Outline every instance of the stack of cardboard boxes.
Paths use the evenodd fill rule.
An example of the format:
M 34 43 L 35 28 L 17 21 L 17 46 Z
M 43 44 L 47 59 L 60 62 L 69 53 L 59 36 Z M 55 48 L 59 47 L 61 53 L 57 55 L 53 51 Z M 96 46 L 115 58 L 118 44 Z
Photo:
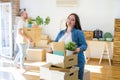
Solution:
M 29 49 L 27 49 L 27 60 L 32 61 L 45 61 L 45 59 L 47 63 L 44 65 L 40 66 L 40 80 L 78 80 L 78 74 L 79 68 L 77 67 L 76 66 L 78 62 L 78 58 L 77 54 L 70 55 L 66 56 L 65 52 L 64 45 L 63 43 L 57 43 L 59 44 L 54 43 L 52 44 L 53 54 L 49 53 L 46 53 L 46 48 L 47 48 L 51 47 L 48 45 L 50 41 L 50 39 L 48 35 L 41 35 L 41 28 L 24 28 L 24 32 L 25 34 L 33 39 L 33 43 L 31 44 L 33 48 Z M 86 77 L 85 75 L 84 77 L 88 78 L 91 76 L 89 75 Z M 88 75 L 88 71 L 86 71 L 85 74 L 87 73 Z M 90 79 L 86 79 L 84 80 L 88 80 Z
M 77 67 L 76 66 L 78 62 L 77 61 L 78 59 L 77 54 L 69 55 L 70 56 L 60 55 L 54 54 L 54 52 L 52 53 L 46 53 L 46 63 L 47 61 L 46 65 L 44 65 L 40 66 L 40 80 L 78 80 L 78 72 L 79 68 Z M 64 46 L 58 45 L 62 47 L 61 48 Z
M 47 80 L 78 80 L 78 72 L 79 68 L 74 66 L 77 65 L 77 54 L 73 55 L 65 56 L 56 55 L 56 54 L 47 53 L 46 56 L 46 60 L 47 64 L 42 66 L 40 66 L 40 79 Z
M 114 34 L 114 46 L 113 50 L 114 52 L 112 61 L 113 65 L 120 65 L 120 19 L 115 19 L 115 27 L 114 31 L 115 29 Z
M 24 32 L 24 34 L 28 36 L 29 37 L 31 37 L 33 41 L 31 42 L 33 43 L 30 43 L 26 40 L 24 39 L 25 42 L 29 44 L 29 47 L 26 51 L 27 53 L 27 57 L 26 57 L 28 61 L 45 61 L 46 59 L 46 51 L 48 47 L 49 49 L 49 45 L 48 45 L 50 41 L 50 39 L 48 35 L 43 35 L 42 32 L 42 28 L 23 28 Z
M 23 28 L 24 34 L 29 37 L 33 39 L 32 40 L 31 47 L 36 48 L 43 48 L 48 47 L 48 45 L 50 41 L 49 35 L 43 35 L 42 32 L 42 28 Z M 28 42 L 27 43 L 29 42 L 25 39 L 24 38 L 24 42 Z

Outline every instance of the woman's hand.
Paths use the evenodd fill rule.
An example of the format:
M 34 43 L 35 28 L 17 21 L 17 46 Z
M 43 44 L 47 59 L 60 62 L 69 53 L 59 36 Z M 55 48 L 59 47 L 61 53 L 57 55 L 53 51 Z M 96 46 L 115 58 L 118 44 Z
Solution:
M 80 48 L 76 48 L 74 52 L 75 53 L 79 53 L 80 52 Z

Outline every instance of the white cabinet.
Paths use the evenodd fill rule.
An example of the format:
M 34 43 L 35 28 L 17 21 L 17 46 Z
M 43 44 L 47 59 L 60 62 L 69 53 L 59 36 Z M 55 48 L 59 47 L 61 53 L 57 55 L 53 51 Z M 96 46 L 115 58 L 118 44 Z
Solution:
M 106 49 L 105 48 L 106 43 L 107 45 L 107 46 L 109 50 L 110 57 L 112 60 L 113 54 L 113 42 L 101 41 L 97 41 L 89 40 L 91 41 L 87 40 L 88 48 L 86 52 L 87 57 L 92 58 L 100 58 L 102 54 Z M 107 58 L 107 56 L 104 56 L 104 58 Z

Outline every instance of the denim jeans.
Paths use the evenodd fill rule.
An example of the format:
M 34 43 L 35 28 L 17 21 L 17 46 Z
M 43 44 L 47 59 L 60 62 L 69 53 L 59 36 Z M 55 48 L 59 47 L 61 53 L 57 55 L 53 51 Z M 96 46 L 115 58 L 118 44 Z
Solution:
M 82 66 L 79 65 L 79 67 L 78 78 L 81 80 L 83 80 L 84 72 L 84 64 L 80 65 Z
M 24 59 L 26 55 L 26 51 L 27 45 L 22 43 L 17 43 L 18 48 L 15 59 L 14 60 L 14 64 L 17 65 L 20 61 L 20 68 L 24 68 Z
M 79 53 L 78 56 L 78 68 L 79 66 L 78 78 L 81 80 L 83 80 L 84 72 L 85 63 L 85 59 L 83 54 Z

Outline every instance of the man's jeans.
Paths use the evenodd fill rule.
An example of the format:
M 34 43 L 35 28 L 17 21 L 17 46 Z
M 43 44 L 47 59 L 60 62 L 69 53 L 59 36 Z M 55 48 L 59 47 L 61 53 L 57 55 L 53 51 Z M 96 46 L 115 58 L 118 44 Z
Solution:
M 26 44 L 18 43 L 17 44 L 18 48 L 15 59 L 14 58 L 14 63 L 16 66 L 19 62 L 20 60 L 20 68 L 24 68 L 24 59 L 26 55 L 26 51 L 27 45 Z

